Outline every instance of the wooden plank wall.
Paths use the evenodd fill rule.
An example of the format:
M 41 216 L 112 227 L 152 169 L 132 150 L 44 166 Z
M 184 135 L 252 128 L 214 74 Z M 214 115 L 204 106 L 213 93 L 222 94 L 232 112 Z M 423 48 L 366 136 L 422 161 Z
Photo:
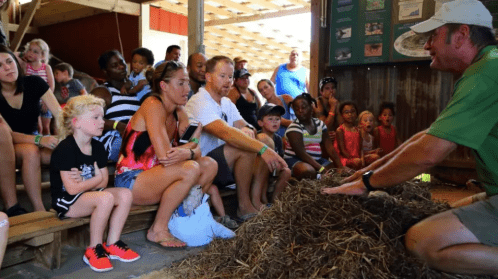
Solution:
M 396 106 L 395 124 L 401 139 L 405 140 L 417 132 L 429 127 L 449 101 L 454 81 L 453 75 L 437 71 L 431 70 L 428 62 L 385 65 L 364 65 L 348 67 L 333 67 L 325 71 L 324 76 L 334 76 L 338 81 L 338 97 L 339 101 L 353 100 L 358 106 L 359 111 L 368 110 L 377 115 L 380 104 L 384 101 L 394 102 Z

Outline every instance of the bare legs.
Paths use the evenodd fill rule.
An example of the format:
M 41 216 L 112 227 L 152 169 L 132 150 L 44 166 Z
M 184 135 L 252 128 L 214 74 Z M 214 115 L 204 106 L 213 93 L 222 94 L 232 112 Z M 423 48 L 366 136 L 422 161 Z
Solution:
M 269 180 L 270 173 L 267 164 L 258 156 L 255 161 L 254 167 L 254 171 L 251 190 L 251 199 L 252 203 L 255 208 L 260 209 L 266 204 L 268 203 L 267 192 Z M 291 172 L 289 168 L 285 168 L 280 171 L 275 187 L 272 200 L 279 197 L 280 193 L 282 192 L 291 176 Z M 275 149 L 275 145 L 272 139 L 264 133 L 257 134 L 257 139 L 265 144 L 269 147 L 274 150 Z
M 35 211 L 45 211 L 42 200 L 41 193 L 41 164 L 49 164 L 50 160 L 51 150 L 45 148 L 40 150 L 35 144 L 15 144 L 15 157 L 17 162 L 21 165 L 23 182 L 29 198 L 33 205 Z
M 130 190 L 125 188 L 109 188 L 99 192 L 95 191 L 84 193 L 70 208 L 66 215 L 73 218 L 84 217 L 91 215 L 90 226 L 90 247 L 94 247 L 98 244 L 102 244 L 104 231 L 109 221 L 109 231 L 107 241 L 108 244 L 113 244 L 118 241 L 131 207 L 132 199 L 132 194 Z
M 418 223 L 409 229 L 405 237 L 405 243 L 408 250 L 426 262 L 430 267 L 447 272 L 463 274 L 488 274 L 490 275 L 498 273 L 498 247 L 493 247 L 481 244 L 474 234 L 467 229 L 451 211 L 448 211 L 432 216 Z
M 0 116 L 0 152 L 1 156 L 0 163 L 0 185 L 1 195 L 5 205 L 5 210 L 15 205 L 17 201 L 15 179 L 15 154 L 13 142 L 10 130 L 2 118 Z
M 251 181 L 253 174 L 250 170 L 254 167 L 254 163 L 257 155 L 254 153 L 241 150 L 226 144 L 224 147 L 224 155 L 229 167 L 233 171 L 237 187 L 238 208 L 237 213 L 240 216 L 252 213 L 256 213 L 259 211 L 253 205 L 250 198 Z
M 210 157 L 202 157 L 197 160 L 200 166 L 201 174 L 199 180 L 197 184 L 200 184 L 204 193 L 208 193 L 210 196 L 212 204 L 216 211 L 218 215 L 222 217 L 226 215 L 221 197 L 217 186 L 212 184 L 214 179 L 216 176 L 218 169 L 218 165 L 216 161 Z
M 168 223 L 174 211 L 188 194 L 190 188 L 198 183 L 201 172 L 198 162 L 189 160 L 166 167 L 160 165 L 139 174 L 133 187 L 133 203 L 139 205 L 150 205 L 159 203 L 159 207 L 154 221 L 147 235 L 147 239 L 153 242 L 165 243 L 167 242 L 172 243 L 171 239 L 174 239 L 168 229 Z M 178 245 L 172 244 L 168 244 L 165 246 L 184 246 L 184 243 L 179 242 Z

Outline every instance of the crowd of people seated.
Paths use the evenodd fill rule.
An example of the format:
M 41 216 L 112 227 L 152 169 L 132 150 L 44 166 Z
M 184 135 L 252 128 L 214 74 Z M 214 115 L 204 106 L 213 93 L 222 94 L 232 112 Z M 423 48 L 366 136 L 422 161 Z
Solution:
M 0 46 L 0 62 L 2 66 L 0 106 L 1 159 L 0 182 L 6 215 L 10 217 L 28 212 L 17 202 L 15 181 L 16 167 L 20 169 L 26 190 L 35 211 L 45 211 L 41 197 L 41 165 L 50 166 L 52 205 L 60 218 L 91 216 L 90 245 L 84 255 L 84 260 L 93 270 L 101 272 L 113 269 L 107 258 L 132 261 L 141 257 L 118 239 L 131 205 L 160 205 L 155 220 L 147 234 L 147 239 L 167 247 L 182 247 L 187 244 L 171 234 L 167 225 L 181 207 L 183 213 L 197 190 L 210 196 L 219 223 L 233 229 L 273 203 L 285 189 L 291 177 L 316 179 L 330 168 L 361 167 L 372 162 L 369 157 L 380 156 L 391 142 L 384 143 L 386 135 L 396 138 L 395 129 L 391 124 L 395 109 L 388 105 L 379 116 L 382 126 L 373 130 L 373 123 L 357 127 L 355 106 L 351 103 L 339 105 L 335 97 L 337 82 L 332 78 L 324 78 L 320 84 L 320 95 L 317 100 L 305 92 L 288 94 L 279 91 L 271 79 L 261 79 L 256 88 L 266 101 L 261 104 L 256 92 L 249 88 L 251 75 L 245 67 L 248 61 L 238 56 L 236 62 L 225 56 L 206 57 L 203 53 L 190 54 L 186 67 L 178 61 L 182 50 L 176 45 L 169 47 L 165 59 L 153 67 L 154 57 L 150 50 L 141 47 L 132 52 L 130 74 L 122 54 L 115 50 L 105 51 L 98 59 L 98 65 L 106 77 L 105 82 L 89 92 L 73 77 L 74 69 L 68 63 L 59 63 L 52 68 L 47 64 L 49 47 L 42 39 L 36 39 L 27 44 L 25 52 L 13 53 L 5 46 Z M 236 217 L 226 215 L 219 191 L 235 183 L 238 205 Z M 117 162 L 114 188 L 107 188 L 107 162 Z M 303 71 L 297 62 L 298 52 L 293 50 L 290 57 L 292 67 L 284 69 L 286 76 L 296 69 Z M 197 127 L 186 143 L 181 144 L 180 139 L 192 122 Z M 106 222 L 112 223 L 106 243 L 101 239 Z M 353 144 L 350 136 L 344 135 L 353 129 L 359 135 Z M 54 96 L 53 89 L 55 82 L 62 89 Z M 274 185 L 273 195 L 267 195 L 270 182 Z M 280 80 L 280 71 L 276 70 L 273 79 Z M 61 129 L 51 129 L 50 124 Z M 371 143 L 368 148 L 363 142 Z

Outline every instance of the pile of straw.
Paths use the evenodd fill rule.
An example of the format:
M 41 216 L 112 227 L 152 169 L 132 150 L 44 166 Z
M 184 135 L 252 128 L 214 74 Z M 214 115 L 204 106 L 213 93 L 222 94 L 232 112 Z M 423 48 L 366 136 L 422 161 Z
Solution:
M 409 227 L 426 217 L 448 209 L 448 204 L 435 203 L 431 201 L 427 184 L 408 182 L 386 190 L 390 195 L 386 197 L 363 197 L 325 196 L 320 194 L 320 189 L 325 186 L 338 185 L 339 176 L 331 176 L 319 181 L 302 181 L 286 190 L 279 201 L 253 219 L 243 224 L 237 232 L 237 237 L 231 240 L 216 240 L 204 251 L 164 271 L 171 278 L 372 278 L 489 278 L 448 274 L 427 268 L 405 251 L 403 237 Z

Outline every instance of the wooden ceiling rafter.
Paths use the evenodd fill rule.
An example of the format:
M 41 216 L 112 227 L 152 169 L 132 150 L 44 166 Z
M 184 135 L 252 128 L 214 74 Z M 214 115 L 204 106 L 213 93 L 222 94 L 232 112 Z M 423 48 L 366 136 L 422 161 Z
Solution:
M 240 26 L 240 23 L 255 21 L 265 19 L 310 12 L 310 1 L 304 0 L 245 0 L 241 1 L 225 0 L 210 0 L 204 2 L 205 36 L 206 54 L 210 56 L 221 54 L 232 56 L 243 56 L 250 60 L 249 69 L 255 71 L 255 65 L 259 69 L 268 69 L 288 60 L 288 56 L 293 48 L 288 42 L 299 43 L 297 38 L 280 38 L 282 34 L 276 33 L 265 34 L 257 32 L 257 28 Z M 188 16 L 188 0 L 32 0 L 39 2 L 39 6 L 32 20 L 34 26 L 23 28 L 25 33 L 37 32 L 39 27 L 90 16 L 111 11 L 139 16 L 141 4 L 148 4 L 172 12 Z M 11 24 L 7 30 L 21 30 L 21 25 Z M 303 56 L 303 65 L 309 58 L 309 51 L 304 51 Z M 22 5 L 22 11 L 27 11 L 30 3 Z M 270 26 L 261 24 L 259 29 L 270 29 Z

